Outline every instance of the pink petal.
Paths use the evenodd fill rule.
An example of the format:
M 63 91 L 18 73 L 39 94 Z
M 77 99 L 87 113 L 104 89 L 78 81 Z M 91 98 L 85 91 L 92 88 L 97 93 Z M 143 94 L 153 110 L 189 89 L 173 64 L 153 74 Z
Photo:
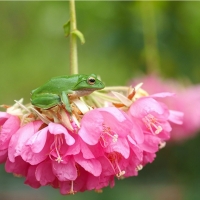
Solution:
M 14 162 L 16 156 L 20 155 L 24 146 L 28 140 L 34 133 L 36 127 L 39 128 L 41 126 L 42 122 L 40 121 L 35 121 L 27 124 L 19 129 L 18 130 L 12 137 L 9 144 L 8 152 L 8 156 L 11 162 Z
M 71 189 L 71 181 L 61 181 L 59 186 L 60 188 L 60 192 L 63 196 L 64 195 L 70 194 L 69 193 Z
M 162 113 L 163 115 L 164 110 L 162 106 L 155 100 L 152 98 L 146 97 L 144 97 L 139 99 L 135 102 L 134 102 L 130 108 L 131 115 L 138 118 L 142 117 L 148 113 L 153 112 L 155 112 L 161 115 Z
M 144 151 L 148 152 L 153 153 L 158 151 L 158 146 L 161 140 L 157 137 L 155 136 L 150 135 L 146 135 L 145 138 L 144 143 L 142 144 L 137 145 Z
M 6 172 L 8 172 L 18 174 L 24 176 L 28 175 L 27 174 L 28 168 L 30 165 L 23 160 L 22 159 L 22 158 L 18 156 L 17 158 L 16 156 L 15 162 L 10 162 L 10 161 L 8 158 L 5 164 L 5 168 Z
M 167 92 L 159 92 L 161 93 L 157 93 L 149 96 L 155 98 L 157 98 L 155 97 L 160 98 L 170 97 L 174 95 L 175 95 L 175 93 Z
M 106 152 L 111 153 L 114 151 L 119 153 L 123 155 L 122 156 L 125 158 L 128 158 L 130 153 L 130 148 L 126 138 L 121 138 L 117 140 L 118 141 L 114 143 L 110 143 L 110 145 L 106 147 Z
M 31 150 L 35 153 L 38 153 L 43 149 L 47 139 L 48 127 L 46 127 L 42 129 L 36 133 L 27 141 L 26 145 L 31 146 Z
M 50 184 L 54 181 L 55 177 L 55 176 L 52 171 L 52 169 L 51 162 L 44 162 L 42 163 L 41 163 L 37 166 L 35 174 L 37 181 L 39 181 L 41 185 L 45 185 Z
M 8 150 L 6 149 L 4 150 L 0 150 L 0 164 L 4 163 L 5 162 L 6 162 L 8 155 Z
M 130 147 L 132 151 L 132 153 L 133 151 L 135 155 L 141 162 L 143 155 L 143 150 L 136 145 L 137 144 L 134 144 L 130 145 Z
M 80 165 L 87 171 L 95 176 L 99 176 L 101 174 L 102 170 L 102 169 L 101 165 L 99 161 L 95 159 L 84 159 L 80 153 L 79 155 L 75 155 L 74 158 L 76 162 Z
M 36 179 L 35 175 L 36 169 L 37 166 L 30 166 L 28 170 L 28 173 L 26 177 L 25 184 L 27 184 L 32 187 L 35 188 L 39 188 L 41 185 Z
M 21 134 L 24 133 L 29 132 L 29 127 L 31 130 L 32 125 L 33 127 L 32 123 L 30 123 L 25 126 L 20 128 L 12 137 L 9 144 L 8 152 L 8 156 L 10 161 L 13 162 L 15 161 L 15 157 L 18 155 L 20 154 L 18 153 L 16 153 L 16 147 L 18 144 L 18 150 L 19 148 L 18 141 L 20 137 Z M 21 146 L 23 146 L 22 143 Z
M 168 133 L 172 131 L 172 128 L 169 122 L 167 121 L 164 123 L 162 123 L 162 127 L 165 132 L 169 132 Z M 161 133 L 162 133 L 162 132 L 161 131 Z M 158 134 L 158 136 L 159 136 L 159 135 Z
M 129 135 L 132 139 L 136 141 L 136 143 L 140 144 L 144 142 L 144 134 L 141 128 L 138 124 L 134 123 L 138 120 L 133 118 L 132 129 L 129 134 Z
M 105 107 L 107 108 L 102 108 L 98 109 L 101 113 L 103 117 L 105 125 L 111 128 L 111 130 L 115 132 L 118 136 L 124 137 L 128 134 L 131 129 L 132 126 L 132 122 L 128 119 L 128 115 L 122 111 L 116 108 L 112 107 Z
M 106 156 L 101 156 L 103 157 L 98 158 L 99 162 L 100 162 L 102 167 L 102 171 L 101 176 L 110 176 L 115 175 L 115 174 L 114 170 L 110 161 Z
M 20 125 L 20 121 L 18 117 L 14 116 L 10 116 L 5 122 L 1 128 L 0 135 L 0 149 L 2 150 L 6 148 L 8 148 L 8 146 L 11 136 L 19 129 Z
M 73 145 L 69 146 L 65 154 L 65 156 L 70 155 L 75 155 L 80 153 L 80 145 L 78 141 L 76 141 Z
M 93 154 L 87 144 L 85 144 L 82 140 L 80 144 L 81 146 L 81 151 L 83 155 L 83 158 L 88 159 L 90 159 L 95 158 Z
M 132 176 L 136 176 L 138 175 L 138 171 L 136 170 L 135 170 L 138 165 L 142 163 L 141 162 L 143 157 L 143 152 L 141 152 L 141 154 L 140 159 L 137 155 L 137 153 L 136 155 L 134 150 L 132 153 L 131 151 L 130 157 L 128 159 L 128 164 L 129 165 L 125 166 L 125 170 L 126 172 L 124 176 L 127 177 Z
M 3 125 L 5 122 L 11 115 L 5 112 L 0 112 L 0 125 Z
M 20 136 L 17 142 L 17 144 L 15 148 L 15 156 L 20 155 L 23 148 L 23 147 L 28 140 L 34 133 L 35 127 L 33 126 L 41 125 L 41 121 L 34 121 L 36 122 L 31 122 L 23 127 L 21 128 L 24 129 L 20 132 Z
M 121 122 L 125 122 L 123 121 L 127 120 L 123 114 L 123 112 L 121 110 L 114 107 L 107 107 L 103 108 L 99 108 L 98 110 L 99 112 L 103 112 L 103 115 L 106 119 L 112 116 L 113 117 L 118 121 Z
M 176 111 L 172 110 L 169 110 L 169 112 L 170 114 L 168 119 L 172 122 L 176 124 L 180 124 L 179 125 L 183 124 L 183 119 L 184 115 L 183 112 Z
M 103 148 L 100 142 L 95 145 L 90 145 L 89 148 L 92 153 L 96 159 L 98 157 L 104 156 L 104 146 Z
M 48 128 L 49 128 L 49 132 L 52 134 L 56 135 L 57 134 L 64 134 L 66 143 L 69 145 L 73 145 L 75 142 L 74 138 L 70 135 L 65 127 L 60 124 L 53 123 L 49 123 Z
M 155 153 L 144 152 L 143 163 L 142 162 L 143 166 L 147 164 L 148 163 L 154 162 L 152 161 L 155 159 L 156 155 Z
M 100 177 L 95 176 L 91 174 L 88 174 L 86 186 L 86 190 L 92 190 L 96 189 L 99 185 L 100 179 Z M 108 184 L 108 180 L 106 185 L 107 187 Z
M 97 109 L 95 109 L 86 113 L 81 121 L 81 127 L 78 133 L 81 138 L 88 144 L 90 145 L 94 145 L 98 143 L 100 136 L 100 135 L 102 131 L 102 125 L 104 121 L 101 114 L 100 113 Z
M 48 151 L 49 152 L 47 148 L 47 150 L 43 149 L 41 152 L 37 153 L 35 153 L 32 151 L 30 146 L 25 146 L 22 151 L 21 156 L 23 160 L 31 164 L 32 165 L 36 165 L 40 163 L 46 159 L 48 155 Z
M 64 163 L 53 162 L 53 166 L 52 167 L 54 175 L 61 181 L 65 181 L 74 180 L 77 178 L 77 170 L 75 164 L 75 163 L 71 158 L 67 163 L 63 164 Z

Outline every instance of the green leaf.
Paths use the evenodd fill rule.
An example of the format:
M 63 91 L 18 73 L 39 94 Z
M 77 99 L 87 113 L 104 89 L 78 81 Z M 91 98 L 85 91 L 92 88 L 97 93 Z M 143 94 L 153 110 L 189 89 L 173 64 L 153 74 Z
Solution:
M 72 30 L 72 34 L 76 35 L 80 40 L 82 45 L 83 44 L 85 43 L 85 39 L 83 34 L 78 30 L 74 30 L 73 32 Z
M 63 25 L 65 37 L 68 37 L 70 33 L 70 20 L 65 24 Z

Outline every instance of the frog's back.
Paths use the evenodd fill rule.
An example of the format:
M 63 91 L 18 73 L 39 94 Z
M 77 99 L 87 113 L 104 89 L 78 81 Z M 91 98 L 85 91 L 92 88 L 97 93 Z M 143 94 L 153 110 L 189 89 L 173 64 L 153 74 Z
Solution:
M 73 89 L 73 88 L 76 84 L 78 80 L 78 75 L 75 75 L 71 76 L 60 76 L 52 78 L 46 83 L 42 86 L 37 88 L 31 92 L 33 94 L 31 95 L 45 93 L 59 94 L 63 91 L 67 91 L 68 90 Z

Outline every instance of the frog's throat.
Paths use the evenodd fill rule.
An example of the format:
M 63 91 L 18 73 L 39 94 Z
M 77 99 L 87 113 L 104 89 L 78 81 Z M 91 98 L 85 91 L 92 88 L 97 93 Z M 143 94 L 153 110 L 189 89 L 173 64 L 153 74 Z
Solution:
M 96 90 L 91 89 L 87 89 L 85 90 L 81 90 L 73 91 L 73 93 L 72 94 L 68 94 L 69 97 L 72 98 L 76 98 L 89 95 L 90 94 L 94 91 Z

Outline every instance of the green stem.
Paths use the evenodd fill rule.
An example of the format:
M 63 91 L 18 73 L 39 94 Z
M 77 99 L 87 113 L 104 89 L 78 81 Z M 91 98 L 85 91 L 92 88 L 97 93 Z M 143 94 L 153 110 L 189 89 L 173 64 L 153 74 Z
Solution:
M 77 40 L 76 35 L 72 33 L 72 32 L 76 30 L 76 19 L 75 4 L 75 0 L 69 0 L 70 17 L 70 72 L 71 76 L 73 74 L 78 74 L 78 65 L 77 48 Z
M 155 17 L 154 2 L 149 2 L 144 1 L 140 2 L 141 8 L 141 14 L 143 27 L 144 47 L 145 57 L 146 63 L 146 67 L 147 73 L 158 72 L 160 71 L 159 54 L 158 48 L 157 45 L 157 33 L 156 28 Z

